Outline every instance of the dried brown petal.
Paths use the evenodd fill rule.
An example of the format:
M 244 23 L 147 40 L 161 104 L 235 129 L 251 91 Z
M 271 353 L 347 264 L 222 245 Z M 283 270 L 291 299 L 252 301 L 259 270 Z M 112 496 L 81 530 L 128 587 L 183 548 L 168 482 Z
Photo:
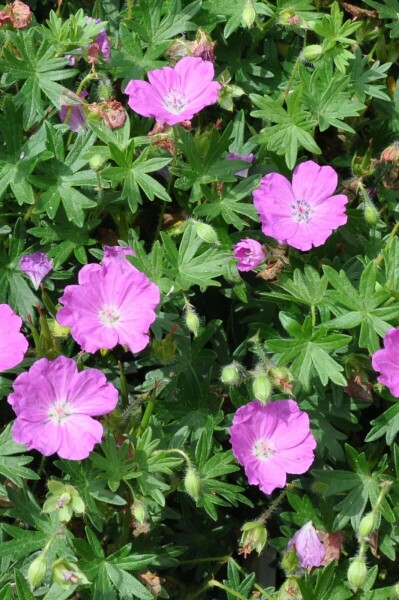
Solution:
M 29 6 L 19 0 L 15 0 L 10 7 L 10 17 L 12 26 L 16 29 L 22 29 L 27 27 L 31 21 L 32 17 L 32 14 Z
M 139 575 L 139 577 L 142 582 L 152 594 L 157 595 L 162 591 L 161 584 L 161 578 L 157 575 L 151 571 L 147 571 Z
M 335 560 L 339 560 L 344 537 L 341 532 L 333 533 L 329 533 L 325 532 L 317 531 L 317 534 L 320 540 L 324 545 L 326 552 L 325 556 L 322 563 L 324 566 L 329 564 Z
M 344 10 L 353 16 L 355 20 L 359 19 L 374 18 L 378 18 L 378 10 L 373 10 L 365 9 L 345 2 L 341 2 L 341 6 L 345 9 Z

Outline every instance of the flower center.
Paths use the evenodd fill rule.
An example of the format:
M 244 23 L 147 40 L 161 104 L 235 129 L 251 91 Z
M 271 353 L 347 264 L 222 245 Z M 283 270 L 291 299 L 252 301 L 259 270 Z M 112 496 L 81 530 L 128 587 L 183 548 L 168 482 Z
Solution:
M 66 422 L 68 418 L 73 412 L 71 404 L 66 400 L 56 400 L 52 405 L 48 413 L 48 415 L 51 421 L 56 424 L 62 424 Z
M 265 439 L 259 439 L 254 443 L 253 448 L 253 453 L 255 457 L 261 460 L 266 460 L 272 457 L 275 451 L 275 446 L 273 442 L 269 440 Z
M 171 112 L 177 114 L 181 112 L 184 108 L 187 102 L 187 100 L 183 92 L 179 90 L 172 88 L 164 97 L 163 101 L 166 108 Z
M 109 327 L 113 327 L 119 320 L 121 316 L 121 312 L 117 307 L 108 305 L 103 305 L 99 313 L 99 320 L 105 325 Z
M 291 204 L 292 216 L 296 221 L 301 222 L 308 222 L 312 215 L 312 209 L 310 205 L 307 201 L 303 200 L 297 200 Z

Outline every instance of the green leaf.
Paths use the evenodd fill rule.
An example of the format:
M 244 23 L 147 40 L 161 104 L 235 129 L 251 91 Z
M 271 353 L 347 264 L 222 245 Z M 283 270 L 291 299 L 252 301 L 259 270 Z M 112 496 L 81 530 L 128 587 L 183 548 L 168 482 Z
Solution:
M 0 435 L 0 474 L 11 481 L 19 487 L 23 487 L 24 483 L 24 479 L 38 480 L 39 478 L 38 474 L 24 466 L 33 461 L 33 457 L 22 455 L 26 448 L 24 445 L 14 442 L 11 436 L 11 425 L 8 425 Z
M 26 580 L 20 571 L 15 570 L 15 575 L 16 589 L 18 600 L 35 600 L 33 595 Z

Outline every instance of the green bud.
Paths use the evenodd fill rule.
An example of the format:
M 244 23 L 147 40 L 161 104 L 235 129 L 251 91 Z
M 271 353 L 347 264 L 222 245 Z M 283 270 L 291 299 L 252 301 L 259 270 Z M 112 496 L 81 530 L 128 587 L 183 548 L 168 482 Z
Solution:
M 50 330 L 52 334 L 55 338 L 67 338 L 70 333 L 70 329 L 69 327 L 60 325 L 55 319 L 49 319 L 48 324 Z
M 221 380 L 224 384 L 232 386 L 232 385 L 236 385 L 239 383 L 240 379 L 239 365 L 235 361 L 229 365 L 225 366 L 222 370 L 221 375 Z
M 199 238 L 205 242 L 209 244 L 218 244 L 219 242 L 217 234 L 214 228 L 208 224 L 200 221 L 194 221 L 195 230 Z
M 28 571 L 27 577 L 30 584 L 33 589 L 37 587 L 42 583 L 44 579 L 46 574 L 47 568 L 46 558 L 43 553 L 36 557 L 30 565 Z
M 278 595 L 278 600 L 302 600 L 302 596 L 297 580 L 293 577 L 289 577 L 285 581 L 280 588 Z
M 190 496 L 196 501 L 199 499 L 202 485 L 200 477 L 196 471 L 193 467 L 189 466 L 186 472 L 184 479 L 184 486 L 187 493 Z
M 364 217 L 366 222 L 370 227 L 374 227 L 377 224 L 379 216 L 379 213 L 375 206 L 371 201 L 367 201 L 364 210 Z
M 97 172 L 101 170 L 104 165 L 106 161 L 104 157 L 99 154 L 95 154 L 90 158 L 89 163 L 90 169 L 95 172 Z
M 241 551 L 245 556 L 255 550 L 259 554 L 261 553 L 267 542 L 267 538 L 268 536 L 266 528 L 262 521 L 252 521 L 244 524 L 241 528 L 242 534 L 240 542 L 240 547 Z
M 391 587 L 389 600 L 399 600 L 399 583 L 398 583 Z
M 351 563 L 348 569 L 347 575 L 347 579 L 350 586 L 353 592 L 355 592 L 365 584 L 367 577 L 367 568 L 364 559 L 358 555 Z
M 194 337 L 197 337 L 199 328 L 200 326 L 200 321 L 198 316 L 194 309 L 190 306 L 192 305 L 187 304 L 186 307 L 186 312 L 185 319 L 186 325 L 190 332 L 193 333 Z
M 302 53 L 302 56 L 304 60 L 310 63 L 314 63 L 320 59 L 323 55 L 324 54 L 324 50 L 322 46 L 317 44 L 313 44 L 306 47 L 304 49 Z
M 358 530 L 358 533 L 361 538 L 365 538 L 366 537 L 372 532 L 375 527 L 375 515 L 371 512 L 369 512 L 369 513 L 363 516 L 360 522 Z
M 271 394 L 272 388 L 271 383 L 268 377 L 264 374 L 259 374 L 254 378 L 252 386 L 253 392 L 255 399 L 259 400 L 260 402 L 265 403 L 269 400 Z
M 144 505 L 139 501 L 137 500 L 136 499 L 131 508 L 131 512 L 135 520 L 142 524 L 145 522 L 146 518 L 146 513 Z
M 243 10 L 241 19 L 243 27 L 250 28 L 251 28 L 256 18 L 256 13 L 252 0 L 247 0 L 246 4 Z
M 292 548 L 286 552 L 283 556 L 281 562 L 281 566 L 287 575 L 288 574 L 297 572 L 299 568 L 299 559 L 295 550 L 295 548 Z
M 107 78 L 102 78 L 104 79 L 101 79 L 97 87 L 97 93 L 98 99 L 102 102 L 109 100 L 114 96 L 114 92 L 113 85 L 111 80 Z

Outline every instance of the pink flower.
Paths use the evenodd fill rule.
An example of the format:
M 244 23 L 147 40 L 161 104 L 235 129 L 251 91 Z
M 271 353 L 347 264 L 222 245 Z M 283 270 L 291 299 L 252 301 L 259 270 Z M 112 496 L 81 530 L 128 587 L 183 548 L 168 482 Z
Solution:
M 101 371 L 91 368 L 78 372 L 76 364 L 72 359 L 61 356 L 52 361 L 45 358 L 36 361 L 29 370 L 18 376 L 13 384 L 14 392 L 9 395 L 8 400 L 17 416 L 13 426 L 13 440 L 19 443 L 27 444 L 29 449 L 35 449 L 47 456 L 56 453 L 62 458 L 73 460 L 81 460 L 87 457 L 96 443 L 100 443 L 103 432 L 103 425 L 92 417 L 106 414 L 114 410 L 118 401 L 118 391 L 105 377 Z
M 47 257 L 42 251 L 38 251 L 28 255 L 22 256 L 19 262 L 21 271 L 25 273 L 31 280 L 35 289 L 37 290 L 43 278 L 52 270 L 53 260 Z
M 104 266 L 108 266 L 112 261 L 116 261 L 119 265 L 123 272 L 130 268 L 135 269 L 135 267 L 127 259 L 126 261 L 126 256 L 136 256 L 132 248 L 128 246 L 118 246 L 104 246 L 104 254 L 101 263 Z
M 318 567 L 322 565 L 326 552 L 324 545 L 319 539 L 316 531 L 311 521 L 309 521 L 301 528 L 296 532 L 288 544 L 288 549 L 295 548 L 301 567 L 305 568 L 310 567 Z
M 104 60 L 109 61 L 110 57 L 110 42 L 105 29 L 101 30 L 96 39 L 90 44 L 89 49 L 90 54 L 90 49 L 95 43 L 104 58 Z M 87 22 L 88 24 L 93 21 L 93 17 L 88 17 Z M 101 19 L 97 18 L 94 23 L 98 24 L 101 23 Z
M 249 271 L 254 269 L 262 263 L 265 259 L 265 253 L 261 244 L 256 240 L 249 238 L 245 238 L 233 246 L 234 252 L 234 258 L 238 259 L 237 268 L 240 271 Z
M 144 349 L 149 341 L 148 330 L 156 317 L 154 310 L 160 301 L 160 292 L 158 287 L 132 265 L 126 269 L 121 268 L 121 259 L 109 260 L 106 265 L 90 264 L 83 267 L 79 273 L 79 284 L 67 286 L 60 301 L 64 306 L 57 314 L 57 320 L 61 325 L 70 327 L 72 336 L 87 352 L 93 353 L 100 349 L 112 349 L 118 344 L 126 345 L 132 352 L 138 352 Z
M 314 161 L 306 161 L 295 168 L 292 179 L 292 184 L 283 176 L 277 173 L 270 173 L 263 177 L 259 188 L 253 192 L 255 206 L 260 215 L 262 223 L 262 230 L 265 235 L 275 238 L 279 243 L 283 243 L 304 251 L 310 249 L 312 245 L 316 247 L 322 245 L 335 229 L 347 222 L 347 216 L 344 210 L 349 198 L 345 195 L 333 195 L 337 186 L 338 180 L 336 172 L 329 166 L 320 167 Z
M 130 80 L 124 92 L 129 95 L 128 103 L 132 110 L 143 116 L 153 117 L 160 122 L 165 122 L 169 125 L 174 125 L 183 121 L 192 119 L 194 115 L 205 107 L 218 101 L 218 92 L 221 88 L 220 83 L 213 81 L 214 69 L 212 62 L 203 60 L 198 57 L 184 57 L 176 64 L 174 68 L 166 67 L 148 72 L 149 83 L 141 80 Z
M 375 352 L 372 357 L 372 366 L 375 371 L 380 371 L 381 375 L 377 378 L 379 382 L 383 384 L 388 388 L 392 395 L 399 398 L 399 328 L 392 328 L 386 332 L 383 343 L 385 347 Z
M 71 130 L 76 132 L 80 130 L 86 123 L 86 118 L 85 114 L 81 105 L 76 105 L 66 104 L 61 106 L 59 113 L 59 117 L 61 121 L 65 123 L 69 126 Z M 79 98 L 84 98 L 88 96 L 88 92 L 84 91 L 79 94 Z
M 28 347 L 28 342 L 24 336 L 20 331 L 22 324 L 22 319 L 16 315 L 8 304 L 0 304 L 0 372 L 6 370 L 10 369 L 18 365 L 23 359 Z
M 229 153 L 227 157 L 227 159 L 232 159 L 245 161 L 246 162 L 252 164 L 254 157 L 255 156 L 251 153 L 248 155 L 243 155 L 236 153 Z M 236 172 L 235 171 L 235 175 L 239 177 L 245 178 L 249 175 L 248 174 L 249 169 L 243 169 Z
M 298 404 L 293 400 L 284 399 L 272 402 L 265 405 L 255 400 L 239 408 L 235 414 L 230 432 L 233 453 L 239 463 L 243 466 L 250 485 L 258 485 L 264 493 L 270 494 L 277 488 L 283 488 L 286 484 L 286 474 L 303 474 L 309 469 L 314 459 L 315 439 L 310 432 L 308 415 L 300 410 Z

